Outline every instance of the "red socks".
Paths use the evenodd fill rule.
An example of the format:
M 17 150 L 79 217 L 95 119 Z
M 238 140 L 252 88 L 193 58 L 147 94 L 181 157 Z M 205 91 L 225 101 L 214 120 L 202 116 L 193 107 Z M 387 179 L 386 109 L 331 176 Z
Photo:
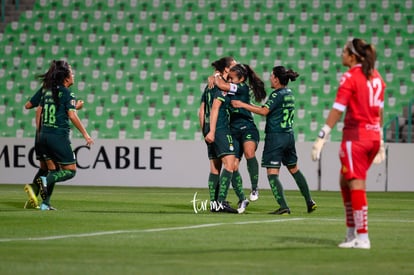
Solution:
M 368 210 L 367 199 L 365 190 L 351 190 L 344 186 L 341 190 L 342 197 L 345 209 L 346 219 L 346 223 L 347 227 L 355 227 L 358 234 L 368 233 L 368 229 L 367 214 Z
M 346 224 L 348 228 L 354 228 L 355 226 L 353 215 L 351 197 L 351 192 L 349 188 L 347 187 L 341 187 L 341 192 L 344 205 L 345 208 Z
M 368 223 L 367 218 L 368 207 L 367 202 L 366 191 L 364 190 L 351 190 L 352 208 L 353 214 L 353 218 L 357 233 L 360 234 L 368 233 Z

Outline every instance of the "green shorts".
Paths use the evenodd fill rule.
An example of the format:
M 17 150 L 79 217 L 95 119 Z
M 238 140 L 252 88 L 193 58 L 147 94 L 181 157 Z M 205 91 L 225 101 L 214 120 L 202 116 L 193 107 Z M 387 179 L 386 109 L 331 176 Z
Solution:
M 261 166 L 263 167 L 270 168 L 280 168 L 282 164 L 288 166 L 295 165 L 297 162 L 297 155 L 295 145 L 294 134 L 292 131 L 287 133 L 274 133 L 266 134 L 264 147 Z
M 236 153 L 236 157 L 240 159 L 243 155 L 243 145 L 245 142 L 252 141 L 256 143 L 256 149 L 258 145 L 260 140 L 260 135 L 256 126 L 253 124 L 254 125 L 250 125 L 240 128 L 231 127 L 231 133 L 233 137 L 233 139 L 237 141 L 239 145 L 239 149 Z
M 71 144 L 69 137 L 65 133 L 65 135 L 41 132 L 39 142 L 39 149 L 41 157 L 46 160 L 52 159 L 59 164 L 66 165 L 72 164 L 76 163 L 76 159 Z
M 208 154 L 209 159 L 215 159 L 220 158 L 226 155 L 235 155 L 237 151 L 239 148 L 238 143 L 234 141 L 232 136 L 229 131 L 220 129 L 217 129 L 215 136 L 215 140 L 213 143 L 207 144 Z

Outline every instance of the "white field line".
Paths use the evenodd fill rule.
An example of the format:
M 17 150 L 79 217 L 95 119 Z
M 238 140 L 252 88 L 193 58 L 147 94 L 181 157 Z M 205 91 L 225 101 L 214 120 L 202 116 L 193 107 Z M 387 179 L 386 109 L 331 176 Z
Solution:
M 27 241 L 45 241 L 61 239 L 80 238 L 93 237 L 100 236 L 121 234 L 142 233 L 160 232 L 167 231 L 175 231 L 196 229 L 221 226 L 228 225 L 240 225 L 253 224 L 276 223 L 296 221 L 302 221 L 306 220 L 311 221 L 338 222 L 343 222 L 345 219 L 323 218 L 292 218 L 290 219 L 277 219 L 267 220 L 247 221 L 243 221 L 228 223 L 216 223 L 195 225 L 187 226 L 173 227 L 145 229 L 129 230 L 120 230 L 97 232 L 75 234 L 61 235 L 42 237 L 11 238 L 0 238 L 0 243 L 10 242 Z M 414 220 L 377 220 L 373 219 L 368 222 L 381 222 L 404 223 L 414 223 Z
M 78 234 L 60 235 L 41 237 L 14 238 L 0 238 L 0 242 L 32 241 L 44 241 L 61 239 L 78 238 L 93 237 L 107 235 L 125 234 L 136 233 L 146 233 L 168 231 L 174 231 L 195 229 L 211 227 L 216 227 L 226 225 L 233 225 L 256 224 L 264 223 L 283 222 L 296 221 L 300 220 L 304 220 L 304 218 L 293 218 L 291 219 L 276 219 L 270 220 L 248 221 L 242 222 L 224 223 L 220 223 L 204 224 L 188 226 L 175 227 L 157 228 L 148 229 L 126 230 L 105 231 L 101 232 L 82 233 Z

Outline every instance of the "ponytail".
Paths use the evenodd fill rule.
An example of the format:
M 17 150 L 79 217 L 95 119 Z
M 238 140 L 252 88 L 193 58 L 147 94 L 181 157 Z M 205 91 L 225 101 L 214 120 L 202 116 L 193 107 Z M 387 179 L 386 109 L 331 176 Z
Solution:
M 231 68 L 230 71 L 232 71 L 236 72 L 238 77 L 240 78 L 244 77 L 244 79 L 248 81 L 249 88 L 253 91 L 253 95 L 256 102 L 259 102 L 266 98 L 266 92 L 264 87 L 264 83 L 257 75 L 249 65 L 245 64 L 237 64 Z

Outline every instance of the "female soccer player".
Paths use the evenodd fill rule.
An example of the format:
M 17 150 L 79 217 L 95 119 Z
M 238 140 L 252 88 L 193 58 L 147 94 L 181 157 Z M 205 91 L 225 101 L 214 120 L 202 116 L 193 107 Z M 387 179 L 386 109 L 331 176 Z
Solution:
M 237 140 L 240 146 L 239 151 L 236 156 L 236 167 L 233 176 L 233 180 L 239 181 L 235 184 L 242 185 L 241 178 L 238 169 L 240 161 L 244 153 L 246 158 L 247 166 L 251 183 L 251 187 L 250 200 L 255 202 L 258 198 L 258 176 L 259 172 L 258 167 L 258 162 L 256 158 L 256 151 L 260 138 L 260 136 L 251 113 L 245 109 L 241 108 L 231 108 L 230 123 L 231 131 L 233 139 Z M 230 69 L 227 81 L 218 80 L 217 84 L 219 88 L 225 91 L 229 91 L 233 88 L 232 95 L 233 93 L 232 100 L 240 100 L 246 103 L 250 104 L 250 97 L 251 99 L 250 89 L 257 103 L 265 99 L 266 95 L 263 82 L 251 68 L 251 67 L 246 64 L 237 64 Z M 234 84 L 232 88 L 231 83 Z
M 199 112 L 199 120 L 206 143 L 207 143 L 208 155 L 210 162 L 210 173 L 208 182 L 211 205 L 211 209 L 214 213 L 216 210 L 232 213 L 243 213 L 246 207 L 241 207 L 237 210 L 232 208 L 225 200 L 227 196 L 228 189 L 233 176 L 235 161 L 236 144 L 234 144 L 230 131 L 228 111 L 229 101 L 229 97 L 216 86 L 208 85 L 205 90 L 202 96 Z M 214 78 L 223 77 L 227 77 L 228 70 L 237 62 L 231 57 L 225 57 L 213 62 L 212 65 L 215 70 L 215 74 Z M 239 197 L 239 200 L 244 197 L 242 188 L 234 187 L 236 193 Z M 222 164 L 225 166 L 222 171 Z
M 69 119 L 81 133 L 85 139 L 88 147 L 94 142 L 85 129 L 76 112 L 76 99 L 73 93 L 68 89 L 74 82 L 74 76 L 71 67 L 66 61 L 59 60 L 51 62 L 52 71 L 38 77 L 42 80 L 43 95 L 39 106 L 36 113 L 37 128 L 40 129 L 39 140 L 41 156 L 45 159 L 48 166 L 49 171 L 48 175 L 39 177 L 37 181 L 40 187 L 43 201 L 39 208 L 42 210 L 55 210 L 50 204 L 50 199 L 56 182 L 64 181 L 73 178 L 76 173 L 76 159 L 71 147 L 71 142 L 69 138 Z M 50 169 L 54 161 L 60 166 L 59 170 Z
M 263 106 L 256 106 L 237 100 L 230 102 L 235 108 L 242 108 L 260 115 L 266 116 L 265 141 L 262 159 L 262 167 L 267 167 L 267 175 L 271 189 L 276 200 L 281 207 L 271 214 L 287 215 L 291 212 L 285 198 L 283 188 L 278 176 L 282 163 L 286 166 L 293 177 L 301 192 L 306 201 L 308 214 L 314 211 L 317 207 L 316 203 L 312 200 L 310 192 L 305 178 L 298 167 L 293 128 L 293 122 L 295 107 L 295 99 L 291 90 L 287 86 L 289 80 L 295 81 L 299 74 L 282 66 L 274 67 L 270 76 L 271 87 L 275 90 L 270 95 L 268 99 Z
M 39 193 L 39 185 L 36 183 L 38 178 L 41 176 L 47 176 L 48 172 L 48 168 L 46 162 L 41 157 L 39 151 L 39 146 L 38 129 L 36 129 L 34 148 L 36 155 L 36 159 L 39 160 L 39 168 L 36 174 L 33 179 L 33 182 L 25 185 L 24 190 L 27 194 L 29 198 L 25 203 L 24 208 L 28 208 L 30 207 L 35 208 L 39 208 L 38 199 L 37 197 Z M 30 109 L 35 108 L 39 106 L 42 95 L 43 90 L 41 87 L 30 99 L 30 100 L 25 103 L 25 109 Z M 79 99 L 76 103 L 76 109 L 78 110 L 83 107 L 83 101 Z M 48 73 L 55 68 L 55 61 L 53 61 L 54 66 L 50 66 Z M 53 170 L 57 169 L 55 165 L 52 169 Z
M 342 55 L 342 64 L 350 69 L 341 77 L 334 104 L 312 148 L 312 160 L 318 160 L 323 146 L 331 130 L 340 119 L 346 108 L 342 140 L 339 155 L 342 166 L 340 172 L 340 187 L 345 210 L 345 215 L 347 230 L 345 241 L 338 245 L 342 248 L 353 248 L 370 249 L 370 241 L 368 235 L 368 206 L 366 194 L 366 178 L 367 172 L 374 159 L 377 157 L 379 162 L 385 158 L 385 152 L 382 140 L 382 127 L 385 83 L 375 67 L 376 53 L 375 47 L 361 39 L 355 38 L 345 44 Z

